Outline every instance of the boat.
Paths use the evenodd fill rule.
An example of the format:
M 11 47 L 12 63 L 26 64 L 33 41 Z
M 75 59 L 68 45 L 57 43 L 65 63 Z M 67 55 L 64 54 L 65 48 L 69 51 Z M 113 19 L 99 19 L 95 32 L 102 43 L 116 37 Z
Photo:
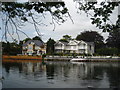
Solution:
M 82 65 L 85 63 L 83 62 L 72 62 L 74 61 L 70 62 L 73 64 Z
M 74 58 L 69 61 L 71 62 L 79 62 L 88 61 L 88 59 L 86 58 Z

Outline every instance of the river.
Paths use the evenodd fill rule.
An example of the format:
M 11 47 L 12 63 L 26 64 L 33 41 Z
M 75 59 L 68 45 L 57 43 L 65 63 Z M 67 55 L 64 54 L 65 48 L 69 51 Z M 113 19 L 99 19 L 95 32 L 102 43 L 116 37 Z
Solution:
M 75 63 L 59 61 L 58 62 L 52 61 L 48 61 L 44 63 L 43 63 L 39 61 L 36 62 L 28 61 L 27 62 L 23 61 L 15 62 L 17 61 L 13 62 L 3 62 L 2 69 L 2 73 L 4 78 L 3 83 L 3 88 L 86 88 L 90 87 L 97 88 L 120 88 L 120 63 L 114 62 L 92 62 L 94 63 L 88 62 L 80 63 Z

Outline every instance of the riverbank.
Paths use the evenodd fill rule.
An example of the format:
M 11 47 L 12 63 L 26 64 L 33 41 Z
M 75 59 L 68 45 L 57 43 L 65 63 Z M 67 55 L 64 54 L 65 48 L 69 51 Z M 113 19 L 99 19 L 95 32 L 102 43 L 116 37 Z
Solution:
M 110 62 L 115 61 L 116 62 L 120 61 L 120 57 L 116 56 L 84 56 L 86 57 L 81 56 L 77 56 L 74 58 L 82 58 L 80 57 L 88 59 L 86 60 L 80 60 L 83 62 L 103 62 L 101 61 L 106 62 L 112 61 Z M 48 61 L 69 61 L 75 57 L 71 56 L 46 56 L 44 59 Z
M 2 58 L 4 60 L 42 60 L 42 56 L 29 56 L 25 55 L 21 56 L 23 55 L 19 56 L 13 56 L 3 55 Z
M 79 60 L 82 62 L 120 62 L 120 57 L 116 56 L 83 56 L 85 57 L 81 56 L 77 56 L 74 58 L 82 58 L 80 57 L 88 59 L 86 60 Z M 41 57 L 43 56 L 26 56 L 28 55 L 21 56 L 23 55 L 17 56 L 11 56 L 3 55 L 2 58 L 4 60 L 43 60 L 43 58 Z M 71 56 L 47 56 L 45 57 L 44 58 L 45 61 L 69 61 L 75 57 Z

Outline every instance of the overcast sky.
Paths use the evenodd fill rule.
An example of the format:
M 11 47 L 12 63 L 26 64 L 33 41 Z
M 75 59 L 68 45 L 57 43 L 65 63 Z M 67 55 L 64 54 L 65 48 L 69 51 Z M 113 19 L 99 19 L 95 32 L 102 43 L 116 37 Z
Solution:
M 61 25 L 56 25 L 56 27 L 54 31 L 53 32 L 53 27 L 54 26 L 50 25 L 46 27 L 47 26 L 41 26 L 39 27 L 40 31 L 40 33 L 43 35 L 42 38 L 45 43 L 49 38 L 51 38 L 55 40 L 59 40 L 59 39 L 63 37 L 61 36 L 68 34 L 66 35 L 71 35 L 72 37 L 73 38 L 74 38 L 79 34 L 84 31 L 93 30 L 91 31 L 96 31 L 102 35 L 106 39 L 108 35 L 108 33 L 103 33 L 102 30 L 99 29 L 94 26 L 96 25 L 92 25 L 91 22 L 90 17 L 87 17 L 85 13 L 83 12 L 80 13 L 82 14 L 78 14 L 77 11 L 76 7 L 76 3 L 73 2 L 73 0 L 64 0 L 67 8 L 68 8 L 70 14 L 74 22 L 74 23 L 73 25 L 72 21 L 68 18 L 66 22 Z M 22 27 L 22 30 L 30 36 L 31 38 L 37 35 L 37 34 L 33 26 L 33 25 L 26 23 L 25 25 L 27 26 Z M 117 18 L 118 13 L 118 9 L 116 8 L 111 16 L 111 19 L 114 24 Z M 50 24 L 49 18 L 50 18 L 49 14 L 45 19 L 44 22 L 48 24 L 49 22 Z M 25 39 L 26 37 L 25 35 L 21 34 L 20 35 L 21 40 Z M 17 35 L 13 35 L 16 37 L 17 39 Z M 9 40 L 11 40 L 10 37 Z M 1 22 L 0 25 L 1 27 Z M 0 32 L 1 34 L 1 30 Z

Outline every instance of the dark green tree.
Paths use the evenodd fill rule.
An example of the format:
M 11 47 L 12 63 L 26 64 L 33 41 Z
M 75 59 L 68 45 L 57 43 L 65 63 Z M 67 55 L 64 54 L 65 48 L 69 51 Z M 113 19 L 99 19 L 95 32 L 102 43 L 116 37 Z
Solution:
M 9 53 L 11 49 L 10 47 L 10 43 L 8 41 L 7 43 L 3 42 L 2 43 L 3 55 L 9 55 L 11 53 Z
M 72 39 L 70 35 L 64 35 L 62 39 L 58 40 L 64 42 L 70 42 L 68 41 Z
M 20 41 L 19 44 L 19 54 L 23 53 L 22 52 L 22 49 L 23 41 Z
M 22 46 L 14 42 L 9 43 L 11 42 L 4 43 L 6 42 L 2 42 L 3 51 L 3 55 L 14 55 L 21 54 L 22 51 L 21 50 L 22 48 L 20 47 Z
M 54 47 L 55 41 L 54 40 L 50 38 L 47 42 L 47 49 L 46 50 L 47 54 L 54 54 Z
M 63 38 L 58 41 L 64 42 L 68 42 L 68 40 Z
M 118 54 L 118 49 L 116 48 L 112 48 L 106 47 L 108 48 L 103 48 L 97 49 L 97 54 L 102 55 L 118 55 L 119 53 Z
M 108 47 L 117 48 L 119 51 L 120 53 L 120 29 L 118 28 L 116 28 L 110 32 L 109 35 L 108 39 L 105 41 L 108 43 L 106 43 Z
M 94 42 L 95 46 L 95 52 L 96 50 L 96 49 L 103 48 L 104 44 L 103 40 L 104 40 L 103 36 L 101 36 L 98 32 L 94 31 L 87 31 L 83 32 L 81 34 L 77 35 L 76 40 L 82 40 L 88 42 Z
M 64 35 L 63 38 L 67 40 L 71 40 L 72 39 L 70 35 Z

